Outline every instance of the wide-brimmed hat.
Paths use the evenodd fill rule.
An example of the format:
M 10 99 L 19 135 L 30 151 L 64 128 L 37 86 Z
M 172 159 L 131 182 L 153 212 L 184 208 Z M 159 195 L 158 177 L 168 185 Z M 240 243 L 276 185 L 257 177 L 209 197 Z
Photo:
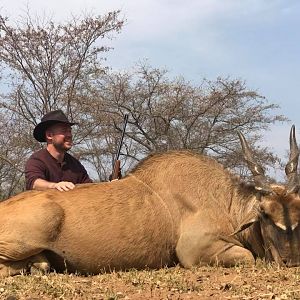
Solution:
M 33 135 L 36 140 L 40 142 L 46 142 L 45 131 L 52 125 L 58 123 L 63 123 L 68 124 L 71 126 L 76 124 L 78 123 L 73 122 L 69 122 L 69 121 L 64 113 L 60 110 L 56 110 L 50 112 L 43 116 L 40 123 L 36 125 L 35 129 L 34 127 Z

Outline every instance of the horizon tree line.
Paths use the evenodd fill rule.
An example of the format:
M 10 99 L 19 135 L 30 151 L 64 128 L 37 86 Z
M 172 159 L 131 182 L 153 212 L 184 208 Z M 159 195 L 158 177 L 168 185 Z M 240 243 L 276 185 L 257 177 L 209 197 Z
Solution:
M 4 199 L 24 189 L 24 165 L 28 157 L 35 151 L 44 146 L 34 140 L 32 134 L 33 129 L 45 113 L 55 109 L 62 109 L 70 119 L 79 122 L 80 126 L 73 126 L 74 144 L 71 152 L 85 164 L 95 181 L 106 181 L 112 170 L 112 163 L 121 134 L 124 115 L 130 114 L 121 155 L 123 175 L 142 159 L 151 153 L 171 150 L 186 149 L 212 156 L 223 164 L 242 176 L 249 176 L 244 165 L 236 130 L 242 131 L 249 141 L 257 158 L 264 167 L 271 167 L 282 164 L 280 159 L 269 149 L 258 145 L 262 135 L 262 131 L 268 129 L 271 124 L 288 121 L 286 117 L 275 113 L 278 106 L 269 102 L 265 97 L 248 88 L 244 80 L 220 77 L 213 80 L 202 79 L 198 84 L 193 84 L 182 77 L 171 78 L 167 70 L 153 67 L 146 63 L 139 63 L 129 70 L 122 72 L 115 71 L 106 65 L 105 53 L 110 50 L 109 41 L 122 31 L 124 20 L 120 18 L 120 11 L 113 11 L 103 15 L 74 17 L 62 24 L 49 19 L 34 19 L 27 13 L 22 22 L 12 23 L 7 17 L 0 15 L 0 121 L 0 198 Z

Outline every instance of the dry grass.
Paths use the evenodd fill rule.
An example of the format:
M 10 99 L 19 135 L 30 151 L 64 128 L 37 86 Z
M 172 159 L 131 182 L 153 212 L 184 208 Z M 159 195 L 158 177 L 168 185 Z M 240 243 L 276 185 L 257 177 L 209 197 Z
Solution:
M 255 267 L 238 267 L 232 268 L 210 267 L 204 267 L 187 270 L 179 267 L 157 270 L 151 270 L 139 271 L 133 270 L 126 272 L 115 272 L 94 276 L 85 276 L 52 273 L 45 275 L 40 274 L 34 275 L 23 275 L 2 279 L 0 283 L 0 299 L 20 299 L 138 299 L 300 299 L 300 268 L 280 268 L 276 266 L 262 263 L 258 263 Z

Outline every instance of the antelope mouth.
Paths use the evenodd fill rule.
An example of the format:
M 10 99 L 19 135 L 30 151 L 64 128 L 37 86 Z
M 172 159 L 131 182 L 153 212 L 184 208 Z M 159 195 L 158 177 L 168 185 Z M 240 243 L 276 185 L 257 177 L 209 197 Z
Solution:
M 296 262 L 291 261 L 287 261 L 283 260 L 284 265 L 287 267 L 299 267 L 300 263 L 300 260 L 299 260 Z
M 280 266 L 285 267 L 299 267 L 300 265 L 300 256 L 298 255 L 294 258 L 283 258 L 276 249 L 273 244 L 272 246 L 270 246 L 267 257 L 269 261 L 273 261 Z

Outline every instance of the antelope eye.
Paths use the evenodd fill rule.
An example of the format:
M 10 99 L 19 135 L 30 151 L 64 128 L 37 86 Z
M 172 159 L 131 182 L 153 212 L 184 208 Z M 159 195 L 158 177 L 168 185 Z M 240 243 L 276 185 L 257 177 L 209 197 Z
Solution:
M 268 219 L 269 217 L 269 215 L 262 209 L 261 208 L 260 213 L 261 217 L 265 219 Z

